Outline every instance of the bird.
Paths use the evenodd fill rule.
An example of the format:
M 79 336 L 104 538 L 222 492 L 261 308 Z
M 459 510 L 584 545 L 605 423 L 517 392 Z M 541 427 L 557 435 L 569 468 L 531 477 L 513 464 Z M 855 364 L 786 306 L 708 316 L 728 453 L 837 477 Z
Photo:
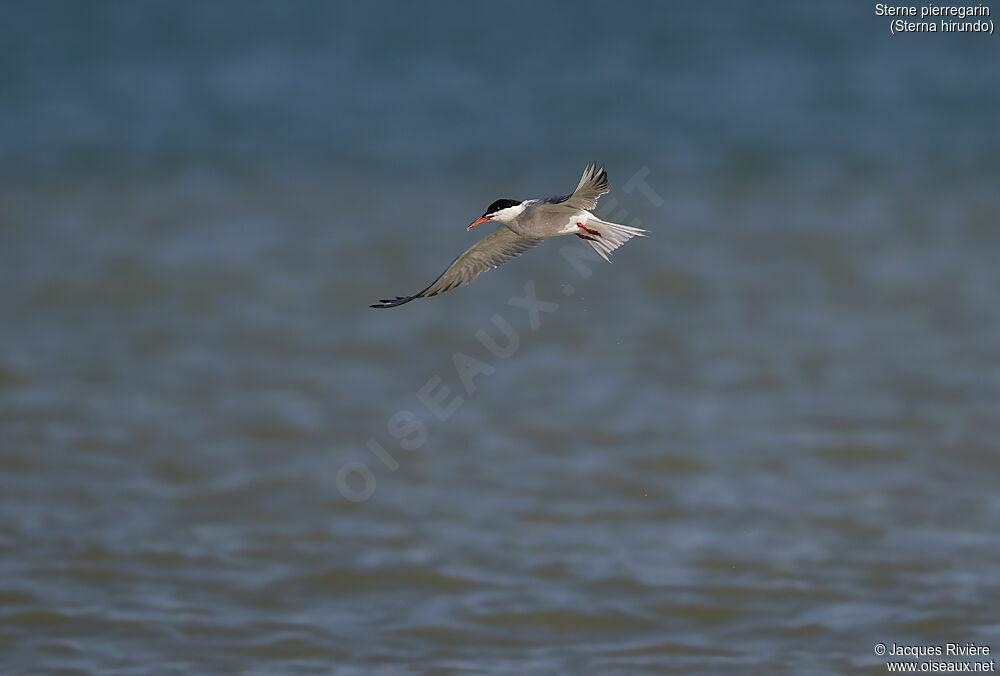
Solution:
M 381 300 L 370 308 L 396 308 L 415 299 L 433 296 L 471 283 L 484 271 L 498 267 L 551 237 L 574 235 L 586 241 L 601 257 L 610 262 L 609 254 L 634 236 L 645 236 L 648 230 L 604 221 L 591 213 L 600 197 L 610 191 L 605 165 L 598 169 L 595 161 L 585 167 L 579 183 L 573 192 L 540 199 L 518 200 L 506 198 L 493 201 L 481 216 L 467 226 L 467 231 L 488 221 L 500 223 L 498 228 L 458 256 L 442 274 L 423 290 L 413 295 Z

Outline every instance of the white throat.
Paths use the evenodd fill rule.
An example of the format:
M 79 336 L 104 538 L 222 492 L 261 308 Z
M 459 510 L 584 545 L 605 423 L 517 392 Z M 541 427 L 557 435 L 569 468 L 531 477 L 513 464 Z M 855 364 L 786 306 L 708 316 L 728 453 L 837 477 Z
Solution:
M 514 205 L 500 210 L 491 216 L 491 220 L 496 221 L 502 224 L 509 225 L 514 222 L 519 215 L 524 212 L 525 208 L 526 208 L 524 204 Z

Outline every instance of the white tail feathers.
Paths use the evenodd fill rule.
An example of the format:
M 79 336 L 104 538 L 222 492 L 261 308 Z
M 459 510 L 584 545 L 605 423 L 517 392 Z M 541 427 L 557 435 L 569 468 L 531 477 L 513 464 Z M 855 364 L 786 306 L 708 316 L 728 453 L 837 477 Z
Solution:
M 600 235 L 587 235 L 586 241 L 601 257 L 610 262 L 609 254 L 633 237 L 637 236 L 644 237 L 647 230 L 603 221 L 592 216 L 585 224 L 588 231 L 597 231 Z M 582 232 L 580 234 L 587 234 Z

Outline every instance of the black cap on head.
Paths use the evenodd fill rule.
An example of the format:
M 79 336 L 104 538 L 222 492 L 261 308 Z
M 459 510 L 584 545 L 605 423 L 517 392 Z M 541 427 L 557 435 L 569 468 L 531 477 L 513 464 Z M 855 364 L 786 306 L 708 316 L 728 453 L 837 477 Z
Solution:
M 520 205 L 521 201 L 505 198 L 503 199 L 499 199 L 493 202 L 486 210 L 482 216 L 487 216 L 509 207 Z

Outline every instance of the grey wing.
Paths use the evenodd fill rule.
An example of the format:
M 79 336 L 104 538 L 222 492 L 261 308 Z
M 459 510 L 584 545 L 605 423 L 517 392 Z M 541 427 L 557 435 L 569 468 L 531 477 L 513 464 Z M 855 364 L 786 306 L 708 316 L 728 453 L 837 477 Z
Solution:
M 609 192 L 609 187 L 607 173 L 603 164 L 598 170 L 596 162 L 587 165 L 577 186 L 573 193 L 567 196 L 550 197 L 547 201 L 554 204 L 562 204 L 575 210 L 591 210 L 595 208 L 599 197 Z
M 495 231 L 478 242 L 456 258 L 448 268 L 430 285 L 422 291 L 411 296 L 401 296 L 394 299 L 385 299 L 369 307 L 378 308 L 394 307 L 418 298 L 432 296 L 471 283 L 483 272 L 497 267 L 526 251 L 541 242 L 541 238 L 524 237 L 515 233 L 507 227 L 502 225 Z

